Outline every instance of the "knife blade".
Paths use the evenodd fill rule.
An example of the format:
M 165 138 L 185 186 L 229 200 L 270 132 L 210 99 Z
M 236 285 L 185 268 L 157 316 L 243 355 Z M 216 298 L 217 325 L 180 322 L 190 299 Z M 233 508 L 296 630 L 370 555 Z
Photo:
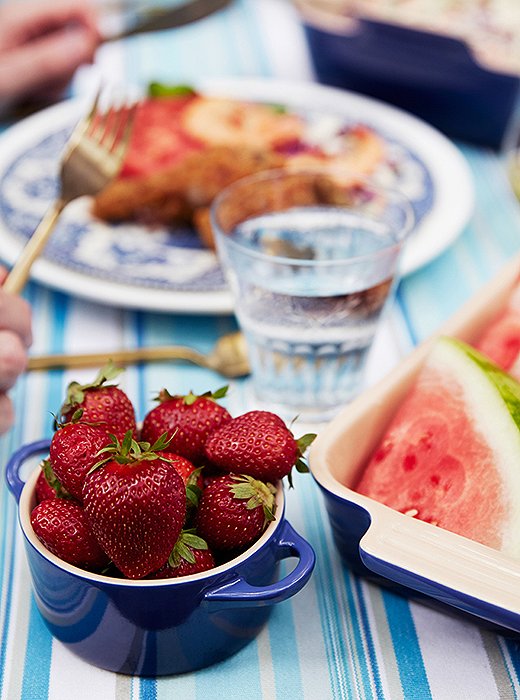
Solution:
M 138 34 L 164 30 L 182 26 L 199 20 L 227 6 L 232 0 L 191 0 L 180 5 L 168 8 L 162 7 L 148 9 L 140 13 L 134 13 L 129 21 L 120 29 L 104 32 L 103 41 L 114 41 Z

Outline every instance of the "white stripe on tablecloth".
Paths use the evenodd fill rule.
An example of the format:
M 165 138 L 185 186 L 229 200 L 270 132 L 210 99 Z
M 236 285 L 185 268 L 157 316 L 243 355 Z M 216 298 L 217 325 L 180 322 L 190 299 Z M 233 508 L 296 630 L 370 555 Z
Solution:
M 485 698 L 491 700 L 498 697 L 497 688 L 490 671 L 489 658 L 483 645 L 479 628 L 471 622 L 429 608 L 424 605 L 411 603 L 411 609 L 433 698 L 444 698 L 448 688 L 452 698 Z
M 314 72 L 311 63 L 302 27 L 297 18 L 296 8 L 290 3 L 281 3 L 277 0 L 263 0 L 254 5 L 257 20 L 262 28 L 261 32 L 265 45 L 265 51 L 269 58 L 274 76 L 279 79 L 296 80 L 312 80 Z M 276 14 L 276 23 L 272 18 Z
M 21 535 L 17 532 L 15 540 L 15 547 L 16 555 L 14 560 L 13 585 L 11 592 L 9 625 L 10 633 L 6 650 L 4 684 L 2 697 L 6 700 L 13 700 L 22 696 L 22 691 L 26 645 L 31 603 L 31 592 L 29 574 L 26 564 Z
M 196 696 L 196 674 L 181 674 L 183 675 L 172 677 L 164 677 L 159 680 L 156 687 L 157 691 L 157 696 L 156 700 L 172 700 L 178 698 L 184 700 L 195 700 Z M 119 697 L 115 700 L 120 700 Z
M 260 632 L 256 639 L 258 655 L 259 672 L 260 678 L 261 693 L 263 700 L 276 700 L 276 685 L 268 627 L 266 626 Z
M 94 668 L 74 654 L 64 645 L 54 639 L 53 645 L 51 671 L 49 682 L 49 700 L 91 700 L 95 698 L 107 698 L 115 696 L 116 682 L 116 674 L 98 668 Z

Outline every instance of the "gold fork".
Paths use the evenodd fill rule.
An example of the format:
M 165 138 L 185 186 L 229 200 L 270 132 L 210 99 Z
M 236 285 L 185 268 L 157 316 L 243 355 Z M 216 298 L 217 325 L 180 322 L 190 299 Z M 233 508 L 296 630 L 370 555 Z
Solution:
M 13 266 L 3 285 L 5 291 L 15 294 L 22 290 L 29 276 L 32 265 L 45 246 L 53 230 L 59 216 L 68 203 L 81 196 L 94 194 L 100 191 L 120 170 L 129 140 L 136 108 L 136 104 L 126 104 L 104 110 L 100 109 L 100 92 L 98 92 L 89 113 L 78 122 L 66 145 L 60 162 L 60 190 L 58 196 L 49 208 Z

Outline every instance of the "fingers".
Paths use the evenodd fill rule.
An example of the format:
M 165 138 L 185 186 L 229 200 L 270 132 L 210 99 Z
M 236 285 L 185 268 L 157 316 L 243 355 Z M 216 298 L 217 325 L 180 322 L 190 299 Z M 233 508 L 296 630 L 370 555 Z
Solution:
M 5 433 L 12 425 L 14 421 L 14 410 L 11 401 L 7 395 L 3 393 L 0 393 L 0 434 Z
M 92 62 L 100 39 L 94 15 L 87 6 L 77 3 L 52 1 L 54 3 L 15 3 L 10 13 L 2 14 L 0 9 L 0 95 L 5 102 L 19 100 L 43 89 L 50 90 L 56 87 L 60 88 L 68 83 L 79 66 Z
M 43 3 L 39 0 L 27 0 L 23 2 L 7 2 L 0 6 L 0 50 L 15 48 L 69 26 L 78 25 L 83 27 L 99 38 L 99 30 L 97 24 L 97 15 L 94 5 L 84 0 L 55 0 L 51 3 Z
M 18 336 L 20 340 L 21 345 L 26 349 L 32 344 L 32 319 L 30 306 L 26 300 L 15 295 L 8 294 L 0 289 L 0 333 L 3 331 L 8 331 Z
M 18 377 L 26 368 L 28 359 L 27 350 L 20 337 L 11 331 L 2 330 L 0 333 L 0 393 L 4 393 L 14 386 Z

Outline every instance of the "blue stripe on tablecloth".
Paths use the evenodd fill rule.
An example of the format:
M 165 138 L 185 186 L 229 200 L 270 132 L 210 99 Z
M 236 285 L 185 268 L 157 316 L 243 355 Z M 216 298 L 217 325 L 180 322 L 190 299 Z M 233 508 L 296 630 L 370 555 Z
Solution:
M 27 633 L 27 642 L 25 656 L 24 672 L 22 688 L 22 696 L 23 700 L 45 699 L 49 691 L 49 683 L 52 654 L 52 636 L 46 627 L 38 610 L 33 597 L 31 595 L 29 623 Z
M 356 577 L 352 575 L 348 569 L 344 568 L 342 580 L 343 584 L 341 595 L 346 598 L 343 604 L 346 629 L 345 637 L 348 642 L 350 655 L 355 672 L 355 682 L 356 692 L 361 697 L 372 698 L 373 677 L 369 663 L 376 660 L 367 655 L 366 634 L 363 624 L 363 620 L 359 614 L 359 602 L 356 592 Z
M 408 333 L 410 340 L 414 346 L 419 342 L 413 325 L 410 316 L 407 305 L 405 292 L 403 290 L 404 283 L 402 280 L 396 289 L 395 302 L 398 306 L 401 312 L 405 327 Z
M 52 653 L 52 636 L 43 621 L 32 596 L 25 654 L 26 658 L 22 697 L 31 700 L 35 698 L 44 698 L 48 691 Z M 63 349 L 67 315 L 69 308 L 69 298 L 60 293 L 37 288 L 33 285 L 28 286 L 28 299 L 32 307 L 34 315 L 47 318 L 49 323 L 48 327 L 49 337 L 52 341 L 51 352 L 58 352 Z M 46 385 L 46 404 L 41 416 L 41 431 L 39 437 L 52 434 L 52 413 L 57 414 L 64 398 L 63 385 L 63 372 L 54 371 L 46 374 L 43 380 Z M 31 385 L 34 375 L 29 375 L 27 381 L 27 394 L 30 395 Z
M 14 580 L 15 540 L 18 525 L 16 515 L 17 510 L 13 497 L 7 487 L 6 482 L 2 478 L 2 520 L 1 559 L 0 563 L 1 571 L 2 601 L 5 601 L 5 607 L 3 611 L 3 625 L 1 633 L 0 664 L 0 690 L 2 692 L 6 674 L 5 666 L 8 640 L 10 631 L 12 610 L 11 605 Z M 0 438 L 2 449 L 2 464 L 5 465 L 13 450 L 22 444 L 23 421 L 17 421 L 11 431 Z M 23 415 L 22 407 L 25 403 L 26 377 L 22 376 L 18 382 L 16 388 L 12 393 L 15 415 Z
M 139 700 L 157 700 L 157 680 L 150 678 L 141 678 L 139 685 Z
M 313 574 L 323 633 L 323 640 L 327 658 L 330 683 L 332 695 L 335 699 L 351 697 L 353 693 L 351 674 L 347 672 L 349 665 L 338 613 L 339 609 L 333 574 L 334 568 L 333 557 L 337 554 L 328 541 L 329 529 L 324 527 L 326 520 L 315 490 L 303 487 L 300 491 L 308 529 L 306 535 L 317 553 L 316 566 Z
M 373 637 L 367 612 L 367 608 L 361 580 L 359 577 L 354 577 L 354 584 L 360 608 L 360 624 L 363 626 L 367 653 L 373 682 L 375 690 L 375 698 L 382 698 L 384 695 L 381 681 L 381 677 L 377 661 L 377 657 L 374 644 Z
M 385 609 L 391 634 L 401 682 L 405 698 L 412 698 L 416 700 L 425 700 L 432 698 L 423 659 L 408 601 L 404 598 L 387 590 L 382 591 Z
M 520 640 L 512 638 L 505 638 L 504 640 L 506 648 L 509 654 L 511 662 L 511 666 L 516 676 L 516 682 L 519 683 L 520 681 Z
M 268 627 L 273 669 L 275 678 L 276 696 L 281 699 L 286 698 L 304 698 L 297 641 L 291 602 L 285 602 L 275 606 L 271 615 Z M 281 576 L 284 576 L 285 566 L 281 566 Z M 289 657 L 292 662 L 287 663 Z
M 13 588 L 14 564 L 14 552 L 13 535 L 14 530 L 11 523 L 14 518 L 14 509 L 12 505 L 12 496 L 5 485 L 3 483 L 2 494 L 2 515 L 1 522 L 2 532 L 0 558 L 1 592 L 2 600 L 5 600 L 5 607 L 2 611 L 3 619 L 3 625 L 1 637 L 0 652 L 0 694 L 2 693 L 5 674 L 5 663 L 10 625 L 11 607 L 11 595 Z
M 228 700 L 262 700 L 262 689 L 258 656 L 257 641 L 253 640 L 239 652 L 230 658 L 223 662 L 199 671 L 195 675 L 195 696 L 197 700 L 208 700 L 208 698 L 224 698 Z
M 155 38 L 153 59 L 146 50 L 147 38 L 138 36 L 126 41 L 124 48 L 124 72 L 129 82 L 145 85 L 150 81 L 179 82 L 183 83 L 195 81 L 201 78 L 241 75 L 271 76 L 273 71 L 266 46 L 256 31 L 258 20 L 254 7 L 251 3 L 239 1 L 226 9 L 227 17 L 220 13 L 209 17 L 195 24 L 176 30 L 162 32 Z

